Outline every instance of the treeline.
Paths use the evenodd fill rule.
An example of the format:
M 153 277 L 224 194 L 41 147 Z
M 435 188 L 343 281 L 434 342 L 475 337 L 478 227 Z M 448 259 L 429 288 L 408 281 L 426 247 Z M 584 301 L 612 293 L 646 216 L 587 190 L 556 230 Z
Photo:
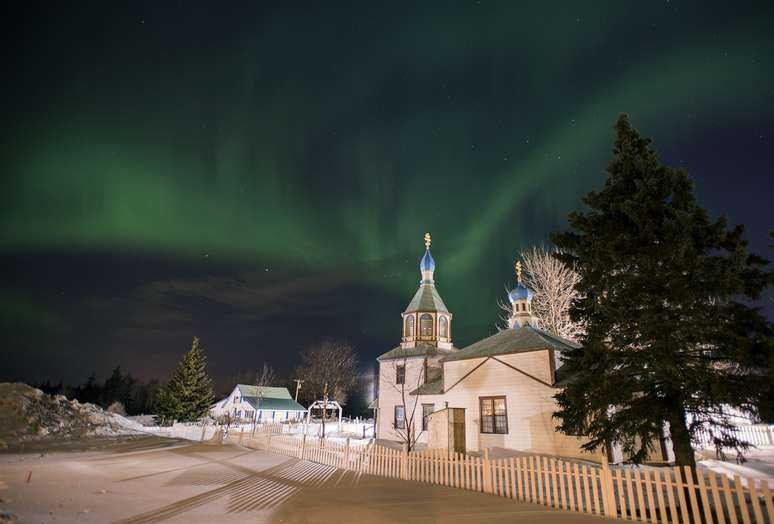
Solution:
M 77 385 L 52 384 L 49 380 L 35 387 L 46 393 L 54 395 L 59 394 L 64 395 L 69 399 L 75 399 L 83 403 L 92 403 L 106 409 L 110 407 L 120 413 L 122 409 L 128 415 L 152 414 L 155 410 L 160 383 L 156 378 L 146 382 L 142 381 L 134 377 L 129 373 L 123 373 L 118 365 L 104 383 L 97 383 L 94 372 L 89 376 L 85 383 Z M 122 406 L 115 406 L 116 401 Z

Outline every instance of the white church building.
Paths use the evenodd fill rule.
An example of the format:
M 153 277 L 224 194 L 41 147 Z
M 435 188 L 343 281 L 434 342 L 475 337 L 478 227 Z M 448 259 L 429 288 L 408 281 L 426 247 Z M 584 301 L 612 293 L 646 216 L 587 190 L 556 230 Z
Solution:
M 426 249 L 420 263 L 421 280 L 419 287 L 402 316 L 402 335 L 400 345 L 378 357 L 379 377 L 376 435 L 378 439 L 402 441 L 401 435 L 412 421 L 420 444 L 436 447 L 428 427 L 436 413 L 453 411 L 458 422 L 457 441 L 464 434 L 463 448 L 469 451 L 481 451 L 486 448 L 504 448 L 528 452 L 600 460 L 601 454 L 592 456 L 580 450 L 581 440 L 555 431 L 556 422 L 551 415 L 558 409 L 553 397 L 558 391 L 562 352 L 578 346 L 573 342 L 539 329 L 531 310 L 532 292 L 522 284 L 519 276 L 517 286 L 507 295 L 512 306 L 509 328 L 461 349 L 454 346 L 452 340 L 452 314 L 439 295 L 434 279 L 436 265 L 430 251 L 430 234 L 424 236 Z

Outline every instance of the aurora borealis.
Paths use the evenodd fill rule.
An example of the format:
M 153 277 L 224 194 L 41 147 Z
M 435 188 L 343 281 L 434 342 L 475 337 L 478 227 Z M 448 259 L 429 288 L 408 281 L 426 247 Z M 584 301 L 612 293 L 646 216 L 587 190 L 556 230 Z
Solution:
M 491 2 L 483 0 L 421 3 L 311 2 L 282 7 L 244 3 L 145 2 L 43 3 L 3 8 L 4 68 L 0 211 L 0 325 L 6 334 L 1 380 L 82 380 L 92 370 L 102 377 L 116 364 L 142 377 L 165 377 L 194 334 L 200 337 L 218 379 L 266 361 L 283 370 L 292 366 L 295 352 L 326 336 L 353 341 L 364 364 L 399 342 L 400 314 L 416 289 L 423 233 L 432 232 L 438 290 L 453 314 L 454 343 L 461 347 L 493 332 L 504 284 L 513 281 L 511 266 L 518 251 L 562 228 L 584 194 L 602 184 L 617 115 L 626 111 L 668 163 L 686 168 L 696 181 L 699 200 L 712 213 L 746 225 L 752 251 L 770 258 L 766 231 L 774 228 L 772 216 L 774 129 L 774 4 L 686 2 Z

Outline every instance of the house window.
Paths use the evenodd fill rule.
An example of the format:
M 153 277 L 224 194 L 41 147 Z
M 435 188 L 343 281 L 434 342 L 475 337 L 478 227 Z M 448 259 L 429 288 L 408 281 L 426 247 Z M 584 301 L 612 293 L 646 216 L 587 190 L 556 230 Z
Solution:
M 498 397 L 480 397 L 480 432 L 491 434 L 508 434 L 506 399 L 503 395 Z
M 415 332 L 414 319 L 414 315 L 406 316 L 405 325 L 405 330 L 404 337 L 413 337 Z
M 448 322 L 447 317 L 443 316 L 442 315 L 439 319 L 439 333 L 441 337 L 448 338 Z
M 430 314 L 424 313 L 420 318 L 420 330 L 421 336 L 426 337 L 431 337 L 433 334 L 433 320 Z
M 239 396 L 234 396 L 233 401 L 234 404 L 237 404 L 239 401 Z
M 434 411 L 434 404 L 422 404 L 422 430 L 424 431 L 428 430 L 428 423 L 429 417 Z
M 400 385 L 405 383 L 405 365 L 400 365 L 396 366 L 396 384 Z
M 250 410 L 245 410 L 244 414 L 244 418 L 248 419 L 252 419 L 254 414 L 254 411 Z
M 394 409 L 394 427 L 397 429 L 405 429 L 405 406 L 401 405 L 396 405 Z

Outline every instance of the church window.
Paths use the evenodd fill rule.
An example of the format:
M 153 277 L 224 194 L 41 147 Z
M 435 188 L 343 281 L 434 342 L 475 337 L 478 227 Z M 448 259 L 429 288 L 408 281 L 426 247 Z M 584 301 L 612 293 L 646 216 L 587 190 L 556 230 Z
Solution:
M 427 432 L 428 428 L 428 423 L 429 417 L 434 411 L 434 404 L 422 404 L 422 430 Z
M 404 384 L 405 382 L 405 366 L 403 365 L 399 365 L 397 366 L 396 367 L 396 384 Z
M 441 316 L 439 320 L 439 333 L 441 337 L 448 338 L 448 322 L 447 317 L 443 316 Z
M 405 429 L 405 406 L 401 405 L 396 405 L 394 408 L 394 425 L 395 429 Z
M 430 314 L 424 313 L 420 318 L 420 332 L 421 336 L 426 337 L 431 337 L 433 334 L 433 320 Z
M 508 434 L 506 399 L 503 395 L 498 397 L 480 397 L 480 432 L 491 434 Z
M 413 337 L 414 335 L 414 317 L 415 316 L 411 315 L 406 317 L 405 324 L 405 332 L 404 336 L 407 337 Z

